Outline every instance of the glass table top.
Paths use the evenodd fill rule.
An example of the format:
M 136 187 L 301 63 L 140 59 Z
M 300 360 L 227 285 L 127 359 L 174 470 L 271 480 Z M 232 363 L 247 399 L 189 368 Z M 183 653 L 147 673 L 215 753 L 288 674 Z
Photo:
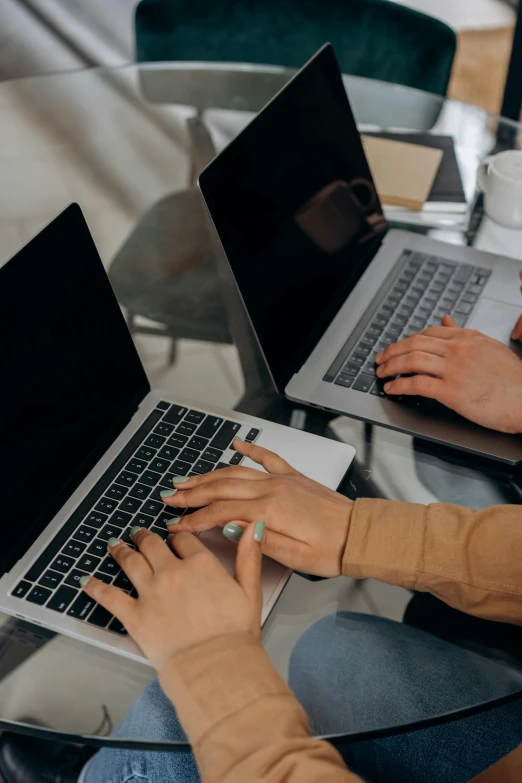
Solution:
M 214 151 L 222 148 L 291 77 L 293 72 L 283 68 L 203 63 L 170 63 L 109 69 L 95 69 L 0 83 L 0 257 L 5 261 L 71 201 L 81 205 L 124 312 L 152 386 L 198 403 L 233 408 L 347 441 L 357 448 L 357 457 L 341 489 L 351 497 L 368 496 L 424 503 L 441 501 L 458 503 L 478 509 L 498 503 L 521 503 L 522 491 L 518 473 L 425 444 L 405 435 L 343 417 L 335 419 L 294 407 L 274 395 L 252 339 L 240 339 L 232 316 L 234 288 L 216 312 L 214 290 L 204 290 L 204 276 L 199 275 L 212 249 L 195 183 L 198 172 Z M 72 738 L 96 737 L 99 745 L 155 674 L 151 668 L 4 615 L 0 617 L 0 722 L 22 732 L 43 726 Z M 415 227 L 433 237 L 505 255 L 522 262 L 522 232 L 502 228 L 484 216 L 476 192 L 476 169 L 480 160 L 498 149 L 521 148 L 521 127 L 476 108 L 400 86 L 347 76 L 344 81 L 360 129 L 428 131 L 452 136 L 471 213 L 469 225 L 443 221 L 437 228 Z M 315 620 L 338 610 L 360 611 L 401 620 L 412 594 L 368 579 L 365 584 L 345 578 L 311 581 L 294 574 L 265 626 L 262 639 L 277 669 L 287 678 L 290 652 L 300 636 Z M 184 309 L 175 319 L 168 307 L 176 285 L 167 277 L 174 250 L 184 253 L 191 273 L 183 283 Z M 510 649 L 480 650 L 509 666 L 521 667 Z M 506 682 L 500 677 L 495 696 L 506 696 Z M 161 272 L 161 286 L 157 285 L 151 269 Z M 146 744 L 147 736 L 122 738 Z M 146 252 L 149 264 L 138 263 Z

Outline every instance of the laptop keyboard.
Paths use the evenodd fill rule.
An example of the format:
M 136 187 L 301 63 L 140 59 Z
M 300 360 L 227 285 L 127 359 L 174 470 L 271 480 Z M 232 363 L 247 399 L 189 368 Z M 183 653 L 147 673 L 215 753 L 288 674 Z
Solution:
M 347 388 L 382 397 L 386 396 L 383 390 L 384 380 L 375 378 L 375 356 L 389 345 L 433 325 L 439 325 L 443 316 L 450 314 L 459 327 L 465 326 L 491 274 L 490 270 L 466 264 L 461 264 L 436 256 L 407 250 L 401 255 L 402 270 L 381 301 L 374 309 L 353 348 L 350 340 L 322 380 Z
M 131 546 L 130 531 L 133 526 L 145 527 L 167 539 L 166 523 L 171 518 L 191 511 L 165 506 L 160 495 L 161 490 L 173 488 L 172 478 L 177 475 L 188 476 L 206 473 L 219 468 L 240 464 L 243 456 L 231 449 L 230 443 L 242 427 L 240 423 L 168 402 L 161 401 L 101 478 L 14 589 L 11 595 L 124 636 L 126 631 L 119 621 L 82 591 L 79 584 L 81 576 L 88 574 L 133 594 L 133 586 L 106 549 L 110 537 L 120 538 Z M 254 442 L 260 433 L 259 429 L 251 428 L 245 436 L 246 441 Z

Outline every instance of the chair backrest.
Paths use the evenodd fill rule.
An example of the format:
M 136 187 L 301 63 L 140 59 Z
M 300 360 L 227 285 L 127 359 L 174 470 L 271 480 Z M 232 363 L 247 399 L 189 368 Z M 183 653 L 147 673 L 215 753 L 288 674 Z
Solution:
M 213 0 L 142 0 L 137 7 L 135 20 L 137 61 L 191 61 L 244 62 L 299 67 L 326 41 L 332 41 L 344 73 L 392 82 L 442 95 L 446 94 L 456 47 L 456 36 L 453 30 L 441 21 L 388 0 Z

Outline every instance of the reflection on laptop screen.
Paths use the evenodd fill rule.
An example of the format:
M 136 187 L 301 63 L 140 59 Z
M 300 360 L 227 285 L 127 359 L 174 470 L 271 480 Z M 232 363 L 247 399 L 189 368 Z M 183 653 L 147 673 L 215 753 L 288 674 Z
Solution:
M 375 243 L 386 227 L 379 201 L 331 46 L 326 46 L 209 166 L 200 177 L 201 189 L 274 378 L 281 388 L 289 380 L 289 362 L 303 361 L 368 264 Z
M 148 392 L 148 382 L 82 214 L 77 205 L 72 205 L 0 269 L 0 374 L 2 386 L 0 413 L 0 517 L 2 524 L 1 571 L 5 572 L 28 548 L 128 421 L 131 411 Z

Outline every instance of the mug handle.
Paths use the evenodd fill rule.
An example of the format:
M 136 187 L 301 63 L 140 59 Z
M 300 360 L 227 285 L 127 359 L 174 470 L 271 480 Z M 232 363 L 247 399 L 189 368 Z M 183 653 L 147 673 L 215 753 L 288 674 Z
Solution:
M 493 156 L 488 156 L 482 161 L 480 163 L 477 170 L 477 187 L 481 192 L 486 193 L 488 188 L 489 172 L 489 166 Z

